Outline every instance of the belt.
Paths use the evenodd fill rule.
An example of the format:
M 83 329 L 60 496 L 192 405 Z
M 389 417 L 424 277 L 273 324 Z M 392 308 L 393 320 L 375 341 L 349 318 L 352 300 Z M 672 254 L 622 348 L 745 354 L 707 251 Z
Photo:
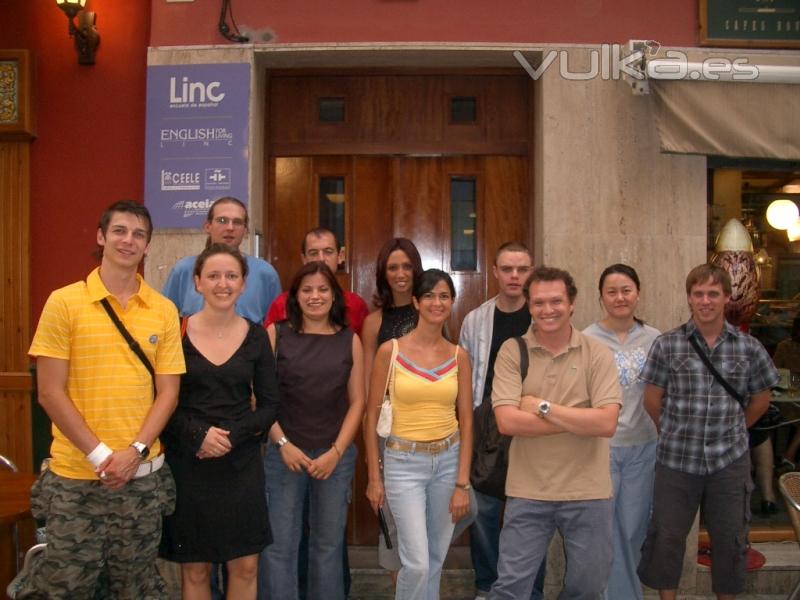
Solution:
M 144 477 L 161 469 L 164 464 L 165 458 L 164 454 L 160 454 L 151 461 L 141 463 L 132 479 L 136 479 Z
M 452 434 L 444 439 L 431 442 L 418 442 L 391 437 L 386 442 L 386 448 L 405 452 L 431 454 L 438 454 L 448 449 L 457 443 L 460 439 L 460 433 L 458 429 Z

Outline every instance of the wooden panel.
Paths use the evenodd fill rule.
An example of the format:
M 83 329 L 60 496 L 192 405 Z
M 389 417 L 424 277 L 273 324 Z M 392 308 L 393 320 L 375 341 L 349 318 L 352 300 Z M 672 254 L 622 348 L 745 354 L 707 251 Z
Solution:
M 349 257 L 351 276 L 351 289 L 363 297 L 370 306 L 375 289 L 375 264 L 379 250 L 386 241 L 393 237 L 392 199 L 391 195 L 392 185 L 391 179 L 392 161 L 385 157 L 356 157 L 354 167 L 354 191 L 351 205 L 351 229 L 355 234 L 351 237 Z
M 0 70 L 7 85 L 0 96 L 0 167 L 0 248 L 0 279 L 3 285 L 3 292 L 0 296 L 0 453 L 14 461 L 21 471 L 32 472 L 32 453 L 30 399 L 30 377 L 27 373 L 29 362 L 27 351 L 30 341 L 30 269 L 29 265 L 30 247 L 30 140 L 33 135 L 33 121 L 30 78 L 30 62 L 26 51 L 0 50 L 0 61 L 7 61 Z M 0 528 L 0 590 L 4 590 L 16 571 L 10 527 L 5 525 Z M 31 526 L 26 526 L 21 533 L 22 548 L 26 548 L 31 538 Z M 11 98 L 4 96 L 11 90 Z
M 311 174 L 312 158 L 276 158 L 270 171 L 274 174 L 273 187 L 274 193 L 270 194 L 269 227 L 267 231 L 269 254 L 268 259 L 278 272 L 283 290 L 288 288 L 292 276 L 301 265 L 301 245 L 303 236 L 311 227 L 311 215 L 312 181 Z
M 529 219 L 528 163 L 525 158 L 508 156 L 484 158 L 485 180 L 485 197 L 483 219 L 483 243 L 486 259 L 485 268 L 487 273 L 491 273 L 495 253 L 498 247 L 506 242 L 514 240 L 524 243 L 532 249 L 530 237 L 531 226 Z M 495 278 L 488 274 L 487 281 L 486 297 L 491 297 L 498 292 Z
M 468 75 L 375 75 L 308 76 L 275 76 L 271 79 L 270 126 L 272 135 L 270 148 L 273 155 L 296 156 L 331 154 L 404 154 L 425 153 L 458 154 L 527 154 L 528 109 L 525 77 L 496 75 L 479 77 Z M 478 104 L 476 123 L 450 123 L 450 99 L 456 96 L 473 96 Z M 318 120 L 318 101 L 324 97 L 343 97 L 346 104 L 344 123 L 323 123 Z
M 4 390 L 0 397 L 0 452 L 10 458 L 25 472 L 32 469 L 32 456 L 30 394 L 23 389 L 29 386 L 19 376 L 27 372 L 29 364 L 27 352 L 30 341 L 30 301 L 29 260 L 30 251 L 29 190 L 30 151 L 28 142 L 0 142 L 0 214 L 4 214 L 0 222 L 0 279 L 4 286 L 0 301 L 0 367 Z M 12 391 L 5 391 L 10 385 Z

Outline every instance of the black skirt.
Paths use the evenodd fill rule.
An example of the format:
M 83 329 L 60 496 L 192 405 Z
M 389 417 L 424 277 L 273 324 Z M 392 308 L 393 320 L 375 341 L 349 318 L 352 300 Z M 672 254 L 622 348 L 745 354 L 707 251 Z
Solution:
M 166 457 L 175 478 L 177 494 L 176 511 L 164 519 L 159 555 L 168 560 L 181 563 L 190 562 L 210 562 L 223 563 L 235 558 L 259 553 L 272 541 L 267 509 L 263 463 L 258 444 L 250 444 L 245 455 L 233 451 L 236 455 L 202 460 L 168 452 Z

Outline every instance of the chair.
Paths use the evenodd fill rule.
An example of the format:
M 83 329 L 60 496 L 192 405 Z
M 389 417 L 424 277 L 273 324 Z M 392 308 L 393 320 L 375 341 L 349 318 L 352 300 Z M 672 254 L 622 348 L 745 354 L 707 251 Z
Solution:
M 19 589 L 22 585 L 24 579 L 27 573 L 30 569 L 33 563 L 37 558 L 46 548 L 46 543 L 38 543 L 30 548 L 26 553 L 22 569 L 18 572 L 16 576 L 8 585 L 6 590 L 7 596 L 13 600 L 17 597 Z
M 18 524 L 14 523 L 12 527 L 12 536 L 14 547 L 16 572 L 19 572 L 21 567 L 19 541 L 19 531 Z M 19 472 L 19 470 L 15 463 L 4 455 L 0 454 L 0 465 L 15 473 Z
M 796 537 L 800 543 L 800 472 L 789 472 L 782 475 L 779 480 L 779 488 L 784 499 L 791 522 L 793 526 Z M 799 581 L 787 598 L 787 600 L 800 600 L 800 581 Z

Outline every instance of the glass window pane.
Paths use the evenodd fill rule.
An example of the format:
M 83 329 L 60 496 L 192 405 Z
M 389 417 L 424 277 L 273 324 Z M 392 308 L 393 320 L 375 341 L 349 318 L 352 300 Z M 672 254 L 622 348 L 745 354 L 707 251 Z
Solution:
M 345 99 L 342 97 L 324 97 L 319 99 L 319 119 L 321 122 L 336 123 L 345 121 Z
M 476 215 L 476 180 L 472 178 L 452 177 L 450 186 L 451 196 L 451 270 L 458 271 L 472 271 L 477 270 Z
M 319 212 L 319 226 L 330 230 L 335 234 L 340 246 L 346 246 L 345 233 L 345 211 L 346 205 L 345 178 L 340 176 L 327 176 L 319 178 L 319 194 L 318 198 Z M 345 265 L 339 264 L 339 270 L 343 270 Z
M 450 116 L 451 123 L 474 123 L 477 119 L 477 103 L 475 97 L 451 97 Z

